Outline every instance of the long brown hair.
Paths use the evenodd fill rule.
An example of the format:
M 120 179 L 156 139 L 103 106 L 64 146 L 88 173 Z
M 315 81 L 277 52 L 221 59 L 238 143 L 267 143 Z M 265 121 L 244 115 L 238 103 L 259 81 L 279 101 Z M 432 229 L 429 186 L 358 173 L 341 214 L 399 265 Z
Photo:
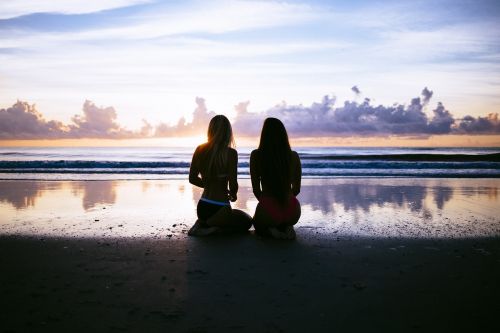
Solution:
M 207 133 L 207 155 L 208 160 L 206 176 L 210 177 L 215 175 L 218 170 L 223 172 L 223 168 L 227 165 L 227 148 L 233 146 L 234 146 L 234 141 L 231 124 L 225 115 L 215 115 L 210 121 Z
M 261 173 L 263 182 L 265 182 L 272 195 L 282 203 L 285 203 L 291 188 L 291 176 L 290 172 L 291 156 L 291 149 L 286 129 L 281 121 L 276 118 L 267 118 L 264 122 L 260 138 L 259 146 Z

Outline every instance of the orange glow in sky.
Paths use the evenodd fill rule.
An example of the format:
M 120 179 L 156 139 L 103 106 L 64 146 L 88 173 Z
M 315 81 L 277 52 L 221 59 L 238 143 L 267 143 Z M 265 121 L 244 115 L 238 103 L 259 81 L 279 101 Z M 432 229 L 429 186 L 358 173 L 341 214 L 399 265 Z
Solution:
M 326 137 L 312 138 L 290 138 L 291 146 L 333 146 L 346 147 L 350 146 L 357 147 L 470 147 L 500 147 L 500 135 L 479 135 L 475 136 L 459 135 L 444 135 L 425 138 L 411 138 L 389 137 L 377 138 L 379 137 L 366 137 L 330 138 Z M 100 139 L 72 139 L 50 140 L 0 140 L 0 146 L 5 147 L 15 146 L 24 147 L 90 147 L 94 146 L 111 147 L 148 147 L 164 146 L 167 147 L 194 147 L 206 141 L 206 137 L 202 135 L 192 137 L 161 138 L 141 139 L 126 139 L 122 140 Z M 237 147 L 254 147 L 258 146 L 259 138 L 237 137 L 235 139 Z

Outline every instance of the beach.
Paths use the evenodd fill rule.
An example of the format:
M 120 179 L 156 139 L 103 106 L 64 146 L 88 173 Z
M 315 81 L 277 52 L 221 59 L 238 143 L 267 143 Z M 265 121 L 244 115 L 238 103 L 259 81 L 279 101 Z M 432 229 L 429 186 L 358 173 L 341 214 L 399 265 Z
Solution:
M 345 178 L 304 179 L 301 193 L 302 217 L 296 226 L 297 240 L 292 242 L 262 238 L 251 231 L 246 234 L 193 238 L 185 234 L 195 220 L 195 204 L 201 193 L 184 180 L 136 180 L 74 181 L 0 180 L 0 205 L 2 213 L 0 224 L 2 331 L 104 331 L 245 332 L 354 331 L 496 331 L 500 326 L 496 318 L 500 275 L 499 179 L 399 178 Z M 248 179 L 240 180 L 239 199 L 233 206 L 252 214 L 256 204 Z
M 224 333 L 440 332 L 500 333 L 500 0 L 339 1 L 277 0 L 168 1 L 164 0 L 0 0 L 0 332 L 97 333 L 101 332 Z

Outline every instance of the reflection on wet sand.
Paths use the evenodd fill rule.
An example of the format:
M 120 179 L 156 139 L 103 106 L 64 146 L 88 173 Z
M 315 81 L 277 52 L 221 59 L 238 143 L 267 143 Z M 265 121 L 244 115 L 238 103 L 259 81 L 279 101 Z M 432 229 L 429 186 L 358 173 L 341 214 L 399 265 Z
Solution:
M 498 191 L 500 179 L 438 179 L 390 178 L 380 179 L 340 178 L 336 179 L 305 179 L 299 197 L 302 207 L 302 216 L 297 228 L 323 228 L 325 233 L 332 232 L 371 235 L 404 235 L 419 236 L 485 234 L 500 233 L 499 221 L 500 209 Z M 109 180 L 105 181 L 0 181 L 0 233 L 40 233 L 103 236 L 130 236 L 161 237 L 162 232 L 178 236 L 196 220 L 196 205 L 202 193 L 201 189 L 189 185 L 186 180 L 155 180 L 123 181 Z M 241 180 L 237 201 L 231 205 L 252 215 L 258 202 L 253 195 L 249 180 Z
M 98 204 L 114 204 L 116 200 L 116 190 L 115 192 L 116 181 L 108 181 L 104 182 L 98 181 L 92 181 L 88 182 L 84 182 L 84 186 L 77 186 L 83 190 L 82 204 L 84 209 L 87 210 L 94 208 Z
M 446 203 L 453 198 L 454 189 L 449 186 L 399 185 L 369 184 L 362 183 L 354 180 L 350 182 L 331 185 L 327 184 L 321 184 L 303 185 L 299 198 L 303 205 L 308 205 L 313 210 L 318 210 L 325 214 L 331 213 L 334 208 L 334 204 L 340 204 L 346 212 L 360 209 L 368 213 L 373 206 L 380 207 L 389 204 L 399 207 L 406 205 L 413 211 L 421 211 L 427 198 L 431 194 L 438 209 L 443 209 Z M 113 205 L 116 201 L 116 187 L 119 186 L 119 181 L 110 180 L 110 181 L 65 182 L 23 181 L 6 181 L 0 182 L 0 202 L 6 202 L 11 204 L 17 209 L 21 209 L 35 205 L 37 198 L 43 197 L 47 192 L 70 188 L 74 196 L 82 197 L 82 206 L 85 210 L 89 210 L 100 204 L 106 204 Z M 241 186 L 238 195 L 238 199 L 232 206 L 252 213 L 251 209 L 255 207 L 256 202 L 250 186 Z M 485 195 L 490 199 L 497 199 L 498 188 L 470 187 L 462 187 L 461 190 L 466 196 Z M 201 188 L 192 187 L 192 200 L 196 204 L 202 193 Z M 145 193 L 149 191 L 155 182 L 149 181 L 141 181 L 141 192 Z M 182 183 L 177 186 L 178 193 L 184 194 L 186 184 Z
M 11 204 L 17 209 L 24 209 L 30 207 L 35 207 L 37 200 L 49 195 L 50 192 L 59 191 L 69 189 L 72 194 L 77 197 L 82 197 L 82 206 L 85 210 L 89 210 L 100 204 L 114 204 L 116 200 L 116 194 L 115 189 L 116 181 L 91 181 L 83 182 L 61 181 L 2 181 L 0 184 L 0 202 L 6 202 Z
M 416 212 L 421 211 L 428 196 L 432 195 L 437 207 L 442 210 L 446 202 L 452 199 L 454 191 L 452 187 L 446 186 L 430 187 L 423 185 L 398 185 L 393 184 L 389 185 L 372 183 L 367 184 L 354 179 L 346 183 L 330 183 L 303 185 L 299 197 L 300 201 L 303 206 L 308 206 L 314 211 L 320 211 L 324 214 L 330 214 L 334 209 L 335 204 L 341 205 L 345 211 L 355 211 L 360 209 L 368 213 L 374 206 L 381 207 L 388 204 L 400 207 L 407 205 L 409 209 Z M 238 199 L 233 205 L 233 207 L 244 210 L 255 208 L 256 200 L 253 195 L 251 187 L 246 186 L 240 188 L 238 195 Z M 193 187 L 193 202 L 196 204 L 200 197 L 202 192 L 200 188 Z M 479 190 L 475 188 L 468 191 L 474 193 Z M 249 213 L 253 213 L 250 209 Z
M 500 179 L 417 179 L 413 178 L 359 179 L 320 180 L 314 184 L 306 184 L 299 196 L 305 210 L 309 208 L 312 213 L 317 212 L 322 214 L 305 215 L 302 221 L 305 226 L 320 226 L 335 233 L 367 236 L 420 237 L 460 237 L 494 235 L 500 234 L 499 203 L 494 194 L 500 186 Z M 323 223 L 316 223 L 319 219 Z
M 0 181 L 0 202 L 4 202 L 9 203 L 17 209 L 23 209 L 27 207 L 34 207 L 37 199 L 43 196 L 48 189 L 55 190 L 62 188 L 65 182 L 59 182 L 29 181 Z
M 453 188 L 449 187 L 439 187 L 434 189 L 434 202 L 435 202 L 438 209 L 443 209 L 446 202 L 447 202 L 452 199 L 453 195 Z
M 313 210 L 319 210 L 326 214 L 331 213 L 335 204 L 341 205 L 346 212 L 360 210 L 367 212 L 374 206 L 380 207 L 389 204 L 399 207 L 406 205 L 413 211 L 418 211 L 422 210 L 423 204 L 428 194 L 428 188 L 424 186 L 392 186 L 372 184 L 350 183 L 331 186 L 304 186 L 300 194 L 301 202 L 305 205 L 310 205 Z M 445 192 L 454 193 L 448 188 L 443 190 Z M 439 198 L 445 200 L 444 196 Z

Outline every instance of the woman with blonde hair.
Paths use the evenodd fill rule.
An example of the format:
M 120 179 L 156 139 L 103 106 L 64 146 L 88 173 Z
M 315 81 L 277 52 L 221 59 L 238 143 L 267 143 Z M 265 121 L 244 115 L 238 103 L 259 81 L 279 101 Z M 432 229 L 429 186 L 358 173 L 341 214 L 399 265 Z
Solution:
M 190 183 L 203 189 L 202 195 L 197 205 L 197 213 L 198 219 L 193 227 L 187 233 L 192 236 L 202 236 L 214 233 L 221 230 L 246 231 L 251 227 L 251 217 L 243 211 L 231 208 L 230 202 L 236 201 L 238 188 L 237 175 L 238 153 L 233 147 L 234 143 L 231 124 L 224 115 L 216 115 L 210 120 L 207 136 L 207 142 L 198 146 L 193 155 L 189 176 Z
M 259 201 L 254 215 L 253 222 L 256 232 L 262 234 L 282 239 L 295 239 L 295 233 L 293 225 L 297 223 L 301 214 L 300 202 L 295 198 L 300 193 L 302 169 L 299 156 L 296 152 L 291 150 L 286 130 L 282 122 L 276 118 L 268 118 L 264 121 L 258 149 L 252 151 L 250 159 L 250 170 L 253 193 Z

